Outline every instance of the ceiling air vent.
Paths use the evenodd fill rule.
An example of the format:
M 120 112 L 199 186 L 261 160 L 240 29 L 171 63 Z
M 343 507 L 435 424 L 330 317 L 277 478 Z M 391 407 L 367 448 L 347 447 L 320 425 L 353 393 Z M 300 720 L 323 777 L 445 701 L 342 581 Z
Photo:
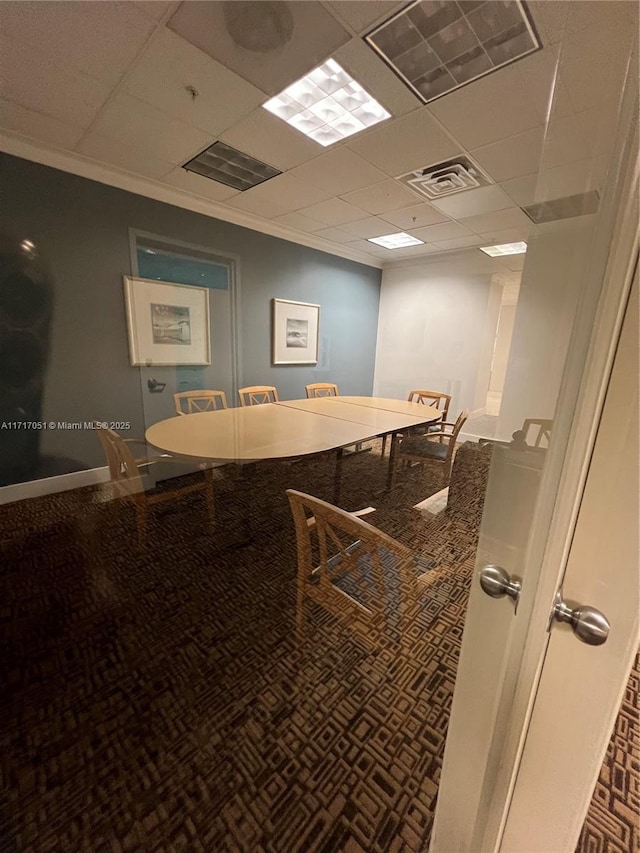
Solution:
M 244 191 L 280 174 L 280 171 L 219 141 L 211 145 L 182 167 L 187 171 L 191 171 L 234 188 L 240 191 Z
M 418 194 L 430 200 L 434 200 L 466 190 L 473 189 L 488 185 L 490 181 L 477 165 L 469 157 L 462 156 L 436 165 L 426 167 L 401 176 L 397 180 Z
M 542 45 L 522 0 L 459 0 L 420 0 L 411 3 L 364 37 L 366 41 L 416 95 L 426 103 L 538 50 Z
M 527 206 L 521 208 L 534 223 L 539 224 L 591 214 L 597 212 L 599 201 L 599 195 L 596 189 L 585 193 L 552 200 Z

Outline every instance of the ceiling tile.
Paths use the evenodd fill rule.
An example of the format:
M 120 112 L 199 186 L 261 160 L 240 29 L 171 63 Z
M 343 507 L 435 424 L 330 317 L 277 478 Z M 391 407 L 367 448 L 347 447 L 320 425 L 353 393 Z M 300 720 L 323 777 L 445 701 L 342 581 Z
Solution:
M 260 107 L 221 135 L 221 140 L 241 151 L 257 158 L 281 170 L 290 169 L 316 156 L 323 150 L 321 146 L 301 133 L 285 122 Z
M 424 107 L 408 115 L 383 124 L 348 143 L 348 147 L 391 176 L 397 177 L 409 171 L 436 164 L 440 161 L 450 159 L 460 152 L 459 146 L 448 134 L 441 130 L 437 123 Z
M 481 240 L 481 245 L 494 245 L 524 241 L 528 240 L 537 233 L 537 227 L 530 220 L 529 223 L 519 227 L 500 230 L 489 231 L 479 236 Z
M 385 179 L 386 175 L 346 147 L 338 147 L 292 170 L 289 174 L 307 181 L 335 195 L 340 195 L 381 182 Z
M 160 21 L 168 11 L 178 4 L 173 0 L 134 0 L 135 7 L 144 14 L 156 21 Z
M 572 0 L 567 4 L 566 23 L 566 34 L 578 33 L 583 30 L 589 28 L 601 30 L 615 25 L 626 31 L 635 24 L 636 34 L 638 29 L 637 12 L 638 14 L 637 4 L 628 2 L 628 0 L 611 0 L 605 3 L 594 3 L 590 0 Z
M 358 250 L 379 258 L 390 258 L 394 255 L 394 250 L 385 249 L 385 248 L 369 242 L 365 240 L 356 240 L 348 245 L 350 248 Z
M 461 192 L 433 202 L 434 206 L 455 219 L 492 212 L 514 206 L 511 200 L 499 186 L 489 186 L 473 190 Z
M 334 227 L 330 227 L 314 232 L 314 236 L 320 237 L 340 244 L 352 243 L 357 239 L 354 235 L 340 229 Z
M 529 100 L 525 93 L 523 78 L 518 69 L 519 62 L 501 69 L 451 93 L 431 104 L 428 108 L 449 132 L 467 149 L 471 150 L 541 125 L 545 119 L 545 111 L 540 108 L 540 99 Z M 536 81 L 548 94 L 551 90 L 552 80 Z
M 167 175 L 163 176 L 163 181 L 195 195 L 216 201 L 224 201 L 237 194 L 237 190 L 211 179 L 205 177 L 194 172 L 188 172 L 180 166 L 175 168 Z
M 2 77 L 2 94 L 6 100 L 19 104 L 33 111 L 85 128 L 89 126 L 98 111 L 109 95 L 111 88 L 108 84 L 45 58 L 37 52 L 32 53 L 16 42 L 10 43 L 0 35 L 0 55 L 2 59 L 0 70 Z M 6 4 L 0 3 L 0 10 Z
M 426 242 L 433 243 L 444 240 L 474 236 L 470 230 L 456 222 L 448 222 L 444 223 L 410 230 L 410 234 Z
M 373 0 L 373 2 L 362 2 L 362 0 L 329 0 L 328 6 L 350 27 L 358 34 L 363 34 L 376 24 L 387 19 L 406 4 L 406 0 L 400 2 L 389 0 Z
M 448 216 L 427 203 L 421 203 L 384 214 L 384 219 L 403 230 L 425 226 L 448 221 Z
M 297 212 L 285 214 L 276 218 L 274 221 L 284 226 L 298 230 L 312 233 L 325 228 L 326 224 L 310 218 Z
M 78 142 L 84 132 L 83 128 L 59 120 L 30 110 L 17 104 L 12 103 L 0 99 L 0 125 L 3 129 L 24 135 L 48 144 L 70 149 Z
M 96 134 L 105 136 L 129 146 L 143 149 L 150 156 L 175 164 L 185 162 L 205 148 L 211 141 L 210 136 L 202 131 L 174 119 L 153 107 L 125 94 L 117 94 L 100 113 L 91 129 Z
M 108 163 L 133 173 L 156 179 L 169 173 L 172 169 L 172 163 L 165 160 L 155 158 L 145 149 L 124 144 L 118 141 L 101 135 L 93 130 L 87 133 L 76 147 L 76 151 L 99 162 Z
M 408 206 L 415 202 L 415 196 L 397 182 L 392 180 L 387 180 L 379 184 L 343 195 L 344 200 L 372 214 L 379 214 Z
M 606 104 L 575 114 L 575 119 L 578 124 L 583 139 L 587 141 L 592 155 L 609 154 L 615 144 L 618 125 L 620 121 L 619 104 L 616 99 L 610 99 Z
M 273 219 L 281 216 L 288 211 L 286 206 L 270 200 L 266 200 L 258 196 L 251 196 L 251 189 L 234 196 L 225 203 L 233 207 L 266 219 Z
M 71 67 L 112 85 L 118 82 L 147 40 L 155 27 L 154 23 L 132 3 L 110 2 L 63 2 L 31 2 L 0 3 L 0 29 L 7 40 L 19 46 L 23 54 L 23 62 L 49 62 L 60 67 Z
M 470 247 L 479 245 L 480 241 L 480 237 L 476 235 L 471 237 L 462 237 L 439 241 L 436 241 L 434 245 L 440 249 L 447 250 Z
M 287 3 L 221 3 L 192 0 L 181 4 L 168 23 L 170 29 L 265 92 L 274 95 L 318 65 L 349 39 L 350 35 L 319 2 Z
M 551 2 L 547 0 L 528 0 L 527 6 L 533 17 L 536 26 L 544 44 L 555 44 L 563 38 L 568 3 L 564 0 L 555 0 Z
M 586 192 L 592 189 L 601 189 L 606 173 L 607 157 L 591 158 L 541 171 L 537 182 L 534 202 L 540 202 L 552 199 L 561 198 Z
M 371 216 L 357 221 L 344 224 L 343 229 L 352 235 L 351 240 L 357 237 L 366 238 L 375 237 L 394 233 L 393 227 L 386 221 L 375 216 Z
M 509 180 L 500 183 L 500 186 L 507 195 L 520 207 L 533 203 L 535 200 L 538 177 L 537 173 Z
M 527 227 L 531 224 L 531 220 L 517 207 L 511 207 L 503 210 L 460 219 L 459 222 L 471 231 L 479 234 L 483 234 L 492 231 L 496 231 L 508 228 L 523 227 Z
M 591 154 L 589 141 L 584 135 L 582 125 L 574 115 L 549 122 L 541 162 L 541 169 L 547 169 L 588 158 Z
M 280 174 L 244 192 L 243 195 L 249 195 L 254 199 L 272 203 L 284 208 L 282 213 L 296 210 L 329 200 L 330 196 L 318 188 L 288 174 Z
M 340 199 L 334 198 L 306 208 L 301 211 L 305 216 L 322 221 L 327 225 L 340 225 L 363 218 L 363 211 L 359 208 L 355 207 Z
M 544 136 L 544 128 L 536 128 L 477 149 L 470 152 L 474 160 L 497 182 L 501 182 L 517 177 L 534 173 L 538 170 L 543 146 Z
M 420 106 L 421 102 L 370 47 L 360 38 L 354 38 L 334 53 L 334 58 L 345 70 L 395 117 L 404 115 Z
M 232 125 L 264 101 L 264 94 L 259 90 L 169 30 L 163 30 L 149 45 L 131 73 L 127 77 L 123 85 L 126 92 L 187 123 L 206 131 L 215 136 Z M 199 94 L 194 98 L 187 90 L 188 85 L 194 87 Z
M 620 26 L 619 22 L 607 27 L 598 26 L 590 27 L 566 38 L 562 45 L 560 72 L 575 111 L 580 112 L 593 107 L 606 104 L 609 98 L 617 98 L 622 88 L 631 44 L 638 31 L 638 3 L 623 3 L 626 14 L 627 26 Z M 614 8 L 620 4 L 613 2 L 595 5 Z M 637 58 L 634 66 L 637 74 Z

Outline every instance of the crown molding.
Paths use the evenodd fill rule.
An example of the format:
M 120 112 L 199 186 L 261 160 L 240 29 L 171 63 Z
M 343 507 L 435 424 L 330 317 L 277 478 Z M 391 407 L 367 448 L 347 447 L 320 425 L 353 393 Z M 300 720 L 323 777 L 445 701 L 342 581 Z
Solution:
M 269 221 L 248 213 L 231 208 L 152 179 L 137 175 L 107 164 L 100 163 L 77 153 L 49 146 L 20 135 L 1 131 L 0 136 L 0 150 L 8 154 L 35 162 L 149 198 L 290 242 L 379 269 L 384 265 L 382 261 L 366 254 Z

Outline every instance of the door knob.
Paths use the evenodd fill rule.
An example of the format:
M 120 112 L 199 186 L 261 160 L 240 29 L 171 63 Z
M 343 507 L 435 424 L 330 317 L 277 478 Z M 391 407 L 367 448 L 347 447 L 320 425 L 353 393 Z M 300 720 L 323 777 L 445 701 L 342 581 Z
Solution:
M 561 589 L 556 595 L 551 617 L 557 621 L 570 624 L 573 632 L 580 641 L 590 645 L 603 645 L 607 640 L 610 629 L 610 623 L 601 611 L 591 607 L 579 605 L 573 608 L 562 597 Z
M 480 586 L 486 594 L 493 598 L 501 598 L 506 596 L 513 600 L 516 607 L 518 602 L 522 584 L 520 579 L 510 576 L 506 570 L 501 567 L 493 565 L 487 565 L 479 572 Z

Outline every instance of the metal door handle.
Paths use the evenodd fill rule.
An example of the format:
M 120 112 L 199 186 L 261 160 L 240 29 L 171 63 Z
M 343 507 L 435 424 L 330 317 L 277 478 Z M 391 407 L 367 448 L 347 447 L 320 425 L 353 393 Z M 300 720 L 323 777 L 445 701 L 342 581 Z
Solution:
M 610 623 L 604 614 L 595 608 L 579 605 L 571 607 L 569 602 L 564 601 L 562 597 L 562 589 L 556 595 L 550 621 L 554 620 L 570 624 L 573 632 L 580 641 L 590 645 L 603 645 L 607 640 L 610 629 Z
M 522 586 L 521 579 L 515 577 L 511 577 L 507 571 L 501 567 L 493 565 L 487 565 L 479 572 L 480 586 L 486 594 L 493 598 L 501 598 L 506 596 L 513 600 L 516 610 Z

